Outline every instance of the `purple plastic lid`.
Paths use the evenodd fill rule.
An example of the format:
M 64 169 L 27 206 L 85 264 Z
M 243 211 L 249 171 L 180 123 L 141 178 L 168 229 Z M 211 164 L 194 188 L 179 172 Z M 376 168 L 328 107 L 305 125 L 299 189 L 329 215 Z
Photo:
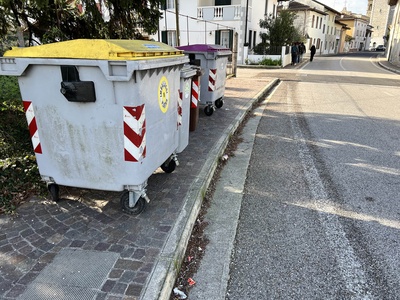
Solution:
M 230 49 L 220 45 L 215 45 L 199 44 L 195 44 L 193 45 L 182 46 L 176 47 L 176 48 L 180 50 L 191 52 L 211 52 L 226 51 L 230 51 Z

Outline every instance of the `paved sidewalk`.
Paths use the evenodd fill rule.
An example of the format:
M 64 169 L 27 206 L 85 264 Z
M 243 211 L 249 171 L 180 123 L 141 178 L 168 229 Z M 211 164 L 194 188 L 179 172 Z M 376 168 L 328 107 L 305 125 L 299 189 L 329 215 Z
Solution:
M 262 70 L 238 69 L 238 77 L 227 80 L 224 106 L 208 118 L 201 109 L 197 129 L 190 133 L 189 146 L 178 156 L 180 164 L 173 173 L 168 174 L 158 171 L 149 178 L 147 193 L 151 200 L 144 212 L 138 216 L 131 216 L 121 212 L 119 202 L 120 197 L 119 193 L 61 187 L 61 201 L 57 203 L 36 198 L 20 207 L 14 217 L 0 215 L 0 299 L 75 299 L 79 300 L 88 299 L 168 299 L 175 280 L 176 269 L 184 253 L 191 230 L 201 205 L 201 200 L 212 177 L 220 156 L 222 156 L 230 135 L 234 132 L 254 102 L 261 98 L 278 80 L 261 76 Z

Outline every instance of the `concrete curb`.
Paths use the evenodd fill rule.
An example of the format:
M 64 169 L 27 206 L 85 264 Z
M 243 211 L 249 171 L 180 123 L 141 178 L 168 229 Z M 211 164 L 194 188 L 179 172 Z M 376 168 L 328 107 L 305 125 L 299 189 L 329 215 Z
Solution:
M 388 70 L 395 73 L 400 74 L 400 70 L 395 68 L 391 68 L 391 67 L 384 65 L 386 64 L 381 63 L 381 61 L 378 61 L 379 65 L 387 70 Z
M 180 214 L 165 243 L 150 275 L 143 289 L 140 299 L 149 300 L 169 299 L 174 284 L 194 225 L 201 207 L 203 199 L 219 162 L 219 158 L 222 156 L 231 137 L 242 122 L 255 103 L 259 101 L 280 81 L 277 78 L 273 80 L 262 90 L 242 107 L 243 108 L 234 121 L 223 133 L 220 139 L 215 145 L 211 151 L 199 175 L 190 187 Z

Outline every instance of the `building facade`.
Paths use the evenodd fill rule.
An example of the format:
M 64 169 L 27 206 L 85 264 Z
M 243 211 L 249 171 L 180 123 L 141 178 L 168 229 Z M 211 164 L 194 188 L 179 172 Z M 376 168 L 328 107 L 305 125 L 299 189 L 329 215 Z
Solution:
M 165 7 L 163 7 L 164 16 L 159 23 L 159 32 L 151 37 L 154 40 L 166 43 L 172 46 L 180 46 L 196 44 L 216 44 L 225 46 L 231 49 L 233 48 L 235 34 L 237 34 L 237 60 L 239 64 L 243 64 L 247 56 L 248 50 L 261 42 L 260 34 L 266 31 L 259 27 L 259 21 L 269 15 L 276 16 L 278 0 L 177 0 L 167 0 Z M 178 7 L 174 6 L 178 2 Z
M 318 1 L 308 0 L 297 0 L 299 1 L 282 2 L 278 9 L 286 9 L 295 13 L 296 13 L 295 27 L 298 28 L 305 38 L 308 50 L 314 44 L 318 54 L 329 54 L 338 53 L 343 47 L 345 37 L 345 33 L 347 29 L 346 24 L 337 21 L 337 17 L 341 13 Z
M 369 48 L 369 39 L 367 39 L 367 33 L 371 31 L 369 25 L 369 17 L 357 14 L 349 14 L 350 12 L 344 11 L 340 18 L 340 22 L 345 24 L 351 29 L 347 31 L 347 35 L 353 39 L 347 43 L 348 51 L 352 52 L 368 50 Z
M 387 46 L 388 32 L 390 7 L 388 4 L 387 0 L 368 0 L 368 5 L 367 14 L 370 18 L 370 24 L 373 28 L 371 35 L 371 39 L 370 46 L 371 48 L 375 48 L 379 45 Z

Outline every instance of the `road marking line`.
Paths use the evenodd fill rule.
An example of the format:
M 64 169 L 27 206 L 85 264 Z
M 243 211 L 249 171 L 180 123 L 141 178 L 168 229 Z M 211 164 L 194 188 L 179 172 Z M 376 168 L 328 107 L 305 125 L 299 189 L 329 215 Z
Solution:
M 346 58 L 341 58 L 340 63 L 341 68 L 345 71 L 346 71 L 346 68 L 344 67 L 342 61 Z
M 290 119 L 291 125 L 299 151 L 299 156 L 302 163 L 306 179 L 309 185 L 314 204 L 318 209 L 318 216 L 324 229 L 325 233 L 333 251 L 334 251 L 340 272 L 345 282 L 346 288 L 354 295 L 351 299 L 362 299 L 367 300 L 373 298 L 360 262 L 355 254 L 353 249 L 339 220 L 337 214 L 328 213 L 324 212 L 324 207 L 329 206 L 333 206 L 324 187 L 309 150 L 299 124 L 297 115 L 293 108 L 293 102 L 290 93 L 287 98 L 288 106 L 292 113 Z

